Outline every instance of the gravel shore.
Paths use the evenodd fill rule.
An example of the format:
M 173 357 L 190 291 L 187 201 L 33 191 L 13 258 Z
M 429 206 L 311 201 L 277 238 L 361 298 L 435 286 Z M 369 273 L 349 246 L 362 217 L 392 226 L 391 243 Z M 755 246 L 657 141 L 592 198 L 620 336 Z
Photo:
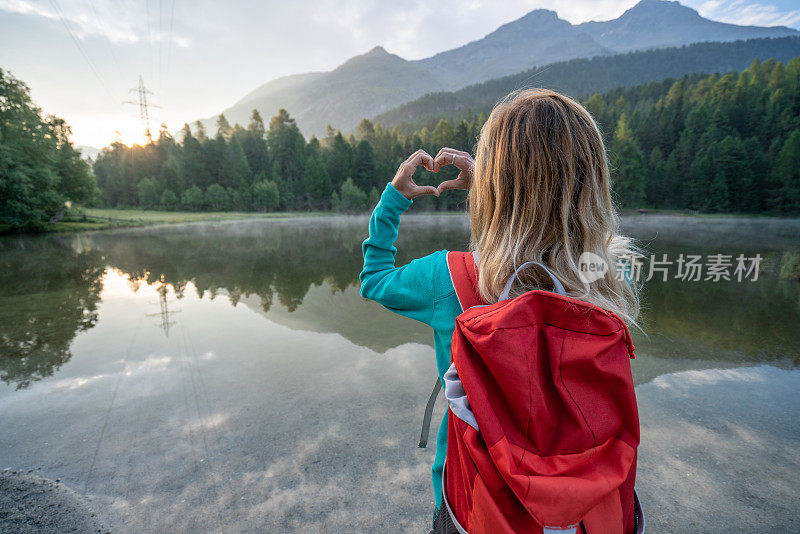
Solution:
M 98 519 L 88 502 L 74 491 L 57 480 L 52 480 L 26 473 L 10 470 L 0 471 L 0 531 L 6 534 L 20 534 L 50 532 L 106 533 L 110 531 Z

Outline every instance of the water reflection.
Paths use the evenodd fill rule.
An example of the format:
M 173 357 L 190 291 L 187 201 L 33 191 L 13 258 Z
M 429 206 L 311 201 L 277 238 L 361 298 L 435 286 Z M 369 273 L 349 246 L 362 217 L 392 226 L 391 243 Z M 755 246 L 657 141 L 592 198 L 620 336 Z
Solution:
M 102 286 L 104 264 L 100 250 L 76 250 L 69 239 L 51 238 L 47 239 L 23 239 L 3 242 L 0 251 L 0 379 L 19 388 L 25 388 L 33 381 L 49 376 L 71 357 L 70 344 L 77 333 L 91 329 L 98 321 L 97 306 Z
M 50 375 L 69 359 L 74 336 L 93 328 L 99 319 L 98 306 L 107 275 L 121 276 L 126 282 L 117 289 L 122 299 L 147 285 L 157 296 L 135 312 L 161 325 L 162 332 L 168 336 L 188 290 L 205 302 L 223 298 L 296 330 L 337 333 L 354 343 L 381 353 L 407 342 L 432 343 L 431 333 L 421 325 L 397 317 L 360 298 L 356 279 L 361 266 L 360 244 L 366 233 L 366 217 L 225 223 L 128 230 L 66 237 L 52 236 L 7 238 L 0 240 L 0 379 L 19 389 Z M 800 283 L 779 280 L 769 272 L 756 282 L 650 282 L 645 289 L 643 326 L 649 335 L 635 334 L 638 353 L 652 362 L 634 369 L 638 383 L 667 372 L 708 366 L 713 362 L 737 363 L 788 359 L 797 365 L 800 354 Z M 751 220 L 733 221 L 651 217 L 625 219 L 625 226 L 653 253 L 761 253 L 772 267 L 783 252 L 800 241 L 800 225 L 797 221 Z M 462 216 L 407 217 L 400 234 L 398 259 L 400 263 L 442 248 L 463 249 L 468 241 L 467 220 Z M 224 339 L 228 334 L 222 329 L 216 333 Z

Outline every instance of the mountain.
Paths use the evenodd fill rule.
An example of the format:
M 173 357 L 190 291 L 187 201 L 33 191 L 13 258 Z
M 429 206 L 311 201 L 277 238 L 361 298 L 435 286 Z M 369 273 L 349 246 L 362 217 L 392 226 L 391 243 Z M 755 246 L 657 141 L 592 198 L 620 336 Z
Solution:
M 92 160 L 96 159 L 98 155 L 101 151 L 101 149 L 92 146 L 84 145 L 78 145 L 74 147 L 81 152 L 81 156 L 83 159 L 87 159 L 91 158 Z
M 682 5 L 678 1 L 655 0 L 643 0 L 616 19 L 599 22 L 588 22 L 575 26 L 576 30 L 584 32 L 601 45 L 618 52 L 623 52 L 651 48 L 678 46 L 691 43 L 712 41 L 721 42 L 755 38 L 773 38 L 800 34 L 797 30 L 782 26 L 768 27 L 742 26 L 714 21 L 702 17 L 696 10 Z
M 264 84 L 242 98 L 233 107 L 253 102 L 258 103 L 261 101 L 272 98 L 278 98 L 289 101 L 296 95 L 309 88 L 321 78 L 324 78 L 327 73 L 323 72 L 311 72 L 309 73 L 297 74 L 285 76 L 271 81 Z
M 419 65 L 389 53 L 381 47 L 376 47 L 365 54 L 354 57 L 330 72 L 302 74 L 285 77 L 266 83 L 241 99 L 231 107 L 222 112 L 231 123 L 246 124 L 253 109 L 257 108 L 266 120 L 275 115 L 280 108 L 286 108 L 296 120 L 305 135 L 323 135 L 329 123 L 345 131 L 354 128 L 363 117 L 381 113 L 429 92 L 441 90 L 445 88 L 429 71 Z M 215 118 L 203 120 L 210 132 L 215 130 Z
M 417 62 L 421 66 L 433 73 L 449 88 L 457 88 L 505 75 L 515 73 L 537 64 L 545 64 L 580 57 L 591 57 L 613 53 L 577 27 L 558 17 L 556 12 L 543 9 L 537 9 L 518 19 L 499 28 L 481 39 Z
M 405 124 L 406 130 L 420 130 L 424 127 L 433 128 L 440 118 L 459 119 L 470 113 L 488 112 L 499 99 L 511 92 L 526 87 L 546 87 L 580 99 L 597 92 L 603 92 L 619 87 L 628 87 L 669 78 L 680 77 L 688 73 L 724 73 L 744 70 L 755 59 L 763 61 L 774 59 L 785 63 L 800 55 L 800 37 L 753 39 L 745 41 L 697 43 L 680 47 L 663 48 L 561 62 L 472 85 L 453 92 L 430 93 L 387 112 L 373 117 L 373 121 L 388 126 Z
M 223 112 L 231 123 L 246 123 L 253 108 L 258 108 L 265 120 L 274 115 L 280 107 L 287 109 L 306 136 L 324 134 L 328 124 L 344 131 L 352 130 L 362 118 L 377 115 L 432 92 L 453 91 L 476 83 L 522 72 L 532 68 L 578 58 L 601 58 L 630 51 L 677 46 L 706 41 L 733 41 L 743 39 L 800 35 L 799 31 L 785 27 L 738 26 L 705 19 L 694 10 L 678 3 L 664 0 L 643 0 L 616 19 L 572 25 L 552 11 L 537 9 L 514 21 L 503 25 L 483 38 L 421 60 L 408 61 L 379 47 L 349 60 L 332 71 L 293 75 L 268 82 L 253 91 Z M 210 132 L 215 131 L 215 117 L 203 120 Z

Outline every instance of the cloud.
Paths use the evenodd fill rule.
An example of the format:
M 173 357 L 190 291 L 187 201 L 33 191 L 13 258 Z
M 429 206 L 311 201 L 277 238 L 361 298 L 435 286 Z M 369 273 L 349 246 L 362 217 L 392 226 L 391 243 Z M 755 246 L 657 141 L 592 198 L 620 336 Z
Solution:
M 783 26 L 796 27 L 800 26 L 800 9 L 793 9 L 785 10 L 774 4 L 768 4 L 753 2 L 748 2 L 744 0 L 708 0 L 700 3 L 690 2 L 699 12 L 702 16 L 723 22 L 745 25 L 768 26 Z
M 105 37 L 110 43 L 117 44 L 156 43 L 172 40 L 177 46 L 188 47 L 189 40 L 185 37 L 174 35 L 169 31 L 170 23 L 169 14 L 161 11 L 142 9 L 141 11 L 132 9 L 133 5 L 129 5 L 105 0 L 92 1 L 76 0 L 63 4 L 55 0 L 48 2 L 40 0 L 0 0 L 0 10 L 25 15 L 36 16 L 59 21 L 68 26 L 78 39 L 85 39 L 91 36 Z
M 730 369 L 717 369 L 689 370 L 678 373 L 662 375 L 653 380 L 652 384 L 659 389 L 675 391 L 687 391 L 700 386 L 706 386 L 725 383 L 763 383 L 776 375 L 780 375 L 780 370 L 767 366 L 759 366 L 755 367 L 745 367 Z

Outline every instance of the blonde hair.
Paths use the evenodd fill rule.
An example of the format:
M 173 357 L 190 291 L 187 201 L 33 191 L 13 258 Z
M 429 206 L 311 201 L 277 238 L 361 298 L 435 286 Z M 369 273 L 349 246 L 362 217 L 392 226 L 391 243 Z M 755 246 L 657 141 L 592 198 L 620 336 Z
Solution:
M 617 234 L 618 218 L 610 193 L 610 177 L 605 148 L 598 127 L 588 111 L 572 99 L 550 90 L 529 89 L 510 94 L 496 105 L 482 129 L 478 141 L 473 184 L 468 197 L 472 246 L 478 252 L 479 292 L 486 302 L 496 302 L 505 284 L 518 266 L 527 261 L 537 261 L 547 266 L 563 284 L 569 296 L 591 303 L 616 314 L 628 324 L 635 325 L 639 310 L 637 288 L 618 274 L 620 262 L 639 255 L 630 238 Z M 590 283 L 583 282 L 579 275 L 579 258 L 586 251 L 601 257 L 609 267 L 602 279 Z M 541 269 L 529 268 L 521 272 L 511 294 L 515 296 L 532 289 L 553 287 L 549 277 Z

